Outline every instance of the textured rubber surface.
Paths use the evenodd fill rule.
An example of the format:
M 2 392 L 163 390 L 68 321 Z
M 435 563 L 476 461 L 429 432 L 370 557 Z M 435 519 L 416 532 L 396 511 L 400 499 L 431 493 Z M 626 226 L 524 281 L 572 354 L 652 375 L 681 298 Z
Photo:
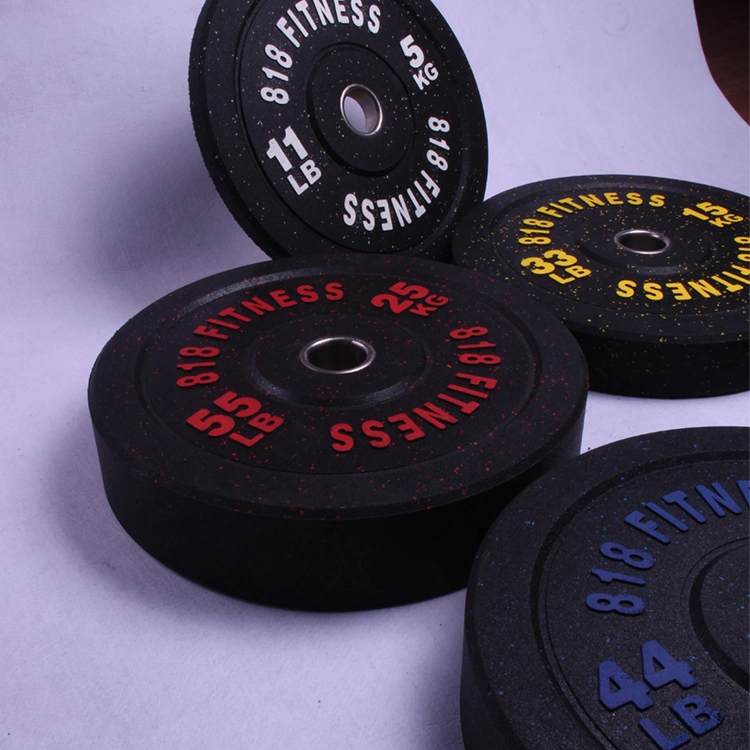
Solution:
M 437 262 L 357 254 L 281 260 L 233 270 L 192 284 L 156 302 L 129 321 L 104 348 L 91 374 L 89 400 L 106 492 L 116 516 L 139 545 L 182 574 L 223 591 L 254 600 L 297 607 L 344 609 L 383 606 L 436 596 L 464 586 L 476 549 L 498 511 L 520 488 L 559 459 L 578 454 L 587 389 L 585 363 L 575 340 L 550 313 L 486 276 Z
M 239 224 L 271 257 L 343 251 L 402 254 L 445 260 L 450 259 L 450 236 L 457 222 L 483 198 L 487 171 L 486 129 L 479 93 L 466 57 L 445 20 L 428 0 L 328 1 L 291 3 L 269 0 L 235 3 L 228 0 L 208 0 L 197 23 L 192 46 L 189 81 L 192 113 L 198 143 L 216 187 Z
M 740 748 L 748 745 L 748 429 L 727 427 L 676 430 L 635 437 L 599 448 L 561 465 L 530 486 L 505 508 L 485 539 L 473 567 L 467 593 L 465 641 L 461 694 L 462 727 L 467 750 L 498 748 L 575 748 L 662 749 L 688 746 L 699 748 Z
M 748 198 L 739 194 L 704 185 L 654 177 L 607 175 L 562 178 L 524 185 L 493 197 L 472 212 L 458 229 L 452 246 L 457 264 L 490 273 L 525 291 L 554 311 L 575 335 L 587 356 L 592 390 L 642 397 L 679 398 L 723 395 L 748 389 L 748 291 L 750 287 L 750 230 L 748 226 Z

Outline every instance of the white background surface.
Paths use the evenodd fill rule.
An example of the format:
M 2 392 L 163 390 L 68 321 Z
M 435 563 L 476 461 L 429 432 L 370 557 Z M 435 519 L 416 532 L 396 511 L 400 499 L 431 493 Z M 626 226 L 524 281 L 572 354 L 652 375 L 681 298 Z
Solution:
M 409 607 L 345 615 L 297 613 L 238 602 L 193 585 L 154 561 L 122 531 L 105 502 L 86 405 L 87 377 L 96 356 L 114 331 L 141 308 L 183 284 L 218 271 L 265 259 L 231 219 L 206 173 L 192 132 L 187 93 L 188 55 L 200 0 L 3 0 L 0 4 L 0 204 L 2 357 L 0 473 L 0 748 L 186 748 L 455 750 L 461 748 L 458 703 L 464 592 Z M 534 180 L 575 174 L 622 173 L 661 175 L 748 192 L 748 128 L 715 87 L 702 56 L 691 0 L 437 0 L 474 68 L 485 107 L 490 141 L 489 194 Z M 748 395 L 674 402 L 590 395 L 583 449 L 652 430 L 708 424 L 748 424 Z

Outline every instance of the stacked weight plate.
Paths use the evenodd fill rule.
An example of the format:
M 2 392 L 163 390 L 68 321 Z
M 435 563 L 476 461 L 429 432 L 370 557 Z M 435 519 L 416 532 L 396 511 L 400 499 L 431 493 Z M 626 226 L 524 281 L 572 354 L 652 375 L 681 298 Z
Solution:
M 574 334 L 587 356 L 592 389 L 623 395 L 665 398 L 707 397 L 737 392 L 748 389 L 748 291 L 750 287 L 750 232 L 747 197 L 704 185 L 660 178 L 612 175 L 562 178 L 522 186 L 496 196 L 479 206 L 457 231 L 453 244 L 456 260 L 461 265 L 489 273 L 522 290 L 553 310 Z
M 273 262 L 237 269 L 190 285 L 153 304 L 125 325 L 105 347 L 91 375 L 90 406 L 107 494 L 115 514 L 134 539 L 157 558 L 191 578 L 228 593 L 274 604 L 322 609 L 349 609 L 397 604 L 435 596 L 464 586 L 478 543 L 496 515 L 513 495 L 546 467 L 579 451 L 586 392 L 585 363 L 572 337 L 550 313 L 484 275 L 422 260 L 357 256 L 342 261 L 329 255 Z
M 240 225 L 272 256 L 301 255 L 347 251 L 402 254 L 449 260 L 451 231 L 466 212 L 483 198 L 487 168 L 486 130 L 479 94 L 466 58 L 449 27 L 432 4 L 424 0 L 392 0 L 283 3 L 278 0 L 257 0 L 247 3 L 208 0 L 197 23 L 190 61 L 191 108 L 197 137 L 205 162 L 218 190 Z
M 748 430 L 744 428 L 694 428 L 640 436 L 598 448 L 550 472 L 507 506 L 482 545 L 468 586 L 461 706 L 463 733 L 467 750 L 498 748 L 678 748 L 695 740 L 698 747 L 746 748 L 748 740 L 748 613 Z

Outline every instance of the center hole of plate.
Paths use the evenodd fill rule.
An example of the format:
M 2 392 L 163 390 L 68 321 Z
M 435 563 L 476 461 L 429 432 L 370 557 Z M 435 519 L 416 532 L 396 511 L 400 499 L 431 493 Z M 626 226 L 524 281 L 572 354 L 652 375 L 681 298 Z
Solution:
M 352 337 L 329 337 L 315 340 L 307 344 L 300 353 L 300 357 L 304 365 L 317 372 L 342 374 L 358 372 L 369 366 L 375 358 L 375 350 L 369 343 Z
M 651 230 L 634 229 L 620 232 L 614 238 L 616 244 L 623 249 L 640 254 L 655 254 L 665 251 L 671 244 L 669 238 L 662 234 Z
M 380 130 L 383 118 L 380 103 L 376 95 L 368 88 L 359 84 L 353 84 L 346 87 L 341 96 L 341 111 L 344 119 L 351 130 L 360 135 L 367 136 L 372 135 Z

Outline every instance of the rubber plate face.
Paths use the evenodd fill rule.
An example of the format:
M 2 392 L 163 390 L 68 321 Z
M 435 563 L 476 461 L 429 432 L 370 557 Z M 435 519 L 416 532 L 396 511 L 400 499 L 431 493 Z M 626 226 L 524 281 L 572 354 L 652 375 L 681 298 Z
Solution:
M 578 453 L 586 391 L 584 360 L 574 340 L 554 317 L 482 275 L 417 259 L 354 256 L 343 263 L 331 255 L 315 259 L 288 259 L 235 270 L 195 283 L 157 302 L 132 319 L 110 340 L 94 367 L 90 384 L 90 404 L 107 496 L 119 521 L 142 547 L 174 569 L 211 587 L 254 600 L 298 607 L 340 609 L 382 606 L 435 596 L 464 586 L 476 551 L 487 529 L 507 500 L 551 462 Z
M 748 287 L 750 283 L 750 230 L 748 226 L 748 199 L 738 194 L 703 185 L 659 178 L 628 176 L 586 176 L 538 182 L 497 195 L 475 210 L 461 225 L 454 240 L 454 258 L 461 265 L 493 274 L 523 289 L 552 309 L 575 335 L 587 356 L 591 389 L 623 395 L 667 398 L 713 396 L 748 390 Z
M 220 194 L 243 229 L 272 257 L 344 251 L 394 253 L 450 260 L 449 238 L 457 221 L 483 199 L 487 167 L 487 143 L 482 105 L 470 67 L 452 31 L 428 0 L 303 0 L 299 3 L 276 0 L 235 1 L 208 0 L 197 23 L 192 48 L 189 81 L 193 122 L 203 157 Z
M 472 571 L 467 594 L 464 660 L 461 693 L 462 725 L 466 750 L 497 748 L 602 748 L 661 750 L 680 747 L 725 749 L 748 747 L 748 429 L 727 427 L 687 429 L 645 435 L 605 446 L 560 466 L 518 496 L 501 514 L 483 543 Z

